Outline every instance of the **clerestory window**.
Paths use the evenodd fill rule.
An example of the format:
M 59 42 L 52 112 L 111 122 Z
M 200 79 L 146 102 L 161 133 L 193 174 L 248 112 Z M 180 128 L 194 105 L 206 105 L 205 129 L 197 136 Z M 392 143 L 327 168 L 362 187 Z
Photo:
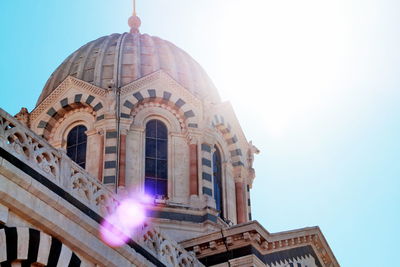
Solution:
M 87 138 L 86 134 L 87 128 L 83 125 L 78 125 L 71 129 L 67 137 L 67 155 L 75 162 L 80 166 L 85 169 L 86 158 Z
M 221 155 L 219 150 L 217 146 L 214 147 L 215 151 L 213 153 L 213 178 L 214 192 L 214 196 L 216 204 L 216 208 L 219 212 L 219 216 L 223 219 L 223 203 L 222 182 L 222 166 Z
M 167 161 L 168 153 L 168 132 L 167 128 L 164 123 L 159 120 L 151 120 L 146 124 L 145 143 L 145 193 L 154 196 L 158 195 L 163 196 L 167 196 L 168 180 L 168 159 Z

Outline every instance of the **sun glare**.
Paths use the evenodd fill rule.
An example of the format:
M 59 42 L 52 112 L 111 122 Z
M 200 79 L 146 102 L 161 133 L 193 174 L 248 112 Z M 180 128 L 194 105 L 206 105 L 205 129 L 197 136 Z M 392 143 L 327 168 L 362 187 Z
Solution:
M 344 2 L 340 1 L 329 2 L 325 1 L 257 1 L 253 0 L 241 6 L 239 1 L 232 1 L 225 13 L 222 22 L 222 30 L 218 50 L 218 70 L 221 78 L 217 81 L 224 99 L 230 99 L 238 109 L 245 109 L 249 112 L 248 103 L 241 104 L 244 91 L 251 100 L 251 113 L 262 114 L 264 130 L 273 135 L 283 135 L 293 120 L 305 117 L 328 98 L 336 94 L 333 89 L 335 84 L 344 72 L 344 60 L 348 54 L 347 44 L 351 29 L 346 28 L 346 21 L 347 17 L 343 10 Z

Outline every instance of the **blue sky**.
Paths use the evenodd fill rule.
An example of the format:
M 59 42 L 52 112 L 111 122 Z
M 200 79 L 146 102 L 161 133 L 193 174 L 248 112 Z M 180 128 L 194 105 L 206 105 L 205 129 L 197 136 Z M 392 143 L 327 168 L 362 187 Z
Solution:
M 271 232 L 319 225 L 342 266 L 390 266 L 398 251 L 400 216 L 400 29 L 399 2 L 386 0 L 343 1 L 291 0 L 278 1 L 256 0 L 168 0 L 138 0 L 138 13 L 142 20 L 141 31 L 170 41 L 188 52 L 203 66 L 215 83 L 223 99 L 231 102 L 246 135 L 262 152 L 255 159 L 256 177 L 252 191 L 253 217 Z M 32 1 L 13 0 L 0 2 L 1 58 L 0 70 L 1 86 L 0 106 L 13 115 L 23 106 L 32 109 L 48 77 L 68 55 L 87 42 L 111 33 L 128 31 L 127 20 L 131 12 L 131 1 L 84 0 Z

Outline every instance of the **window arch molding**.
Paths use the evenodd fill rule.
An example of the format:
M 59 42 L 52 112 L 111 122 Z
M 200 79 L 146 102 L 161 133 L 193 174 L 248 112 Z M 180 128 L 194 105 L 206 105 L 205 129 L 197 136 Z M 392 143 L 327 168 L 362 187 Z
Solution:
M 223 212 L 222 217 L 226 219 L 233 220 L 229 217 L 236 217 L 236 208 L 229 210 L 228 201 L 234 201 L 236 206 L 236 199 L 228 199 L 229 195 L 228 194 L 228 179 L 234 179 L 228 174 L 233 174 L 233 169 L 232 164 L 226 164 L 232 162 L 231 156 L 229 152 L 229 147 L 221 133 L 215 127 L 213 130 L 215 141 L 212 147 L 212 152 L 214 152 L 214 147 L 217 147 L 220 153 L 221 158 L 222 178 L 221 176 L 222 192 L 222 208 Z
M 169 132 L 174 132 L 178 133 L 183 131 L 182 130 L 179 121 L 175 115 L 171 112 L 165 109 L 158 107 L 148 107 L 139 111 L 136 115 L 132 124 L 131 125 L 131 129 L 134 128 L 145 128 L 148 121 L 152 120 L 153 119 L 157 119 L 163 122 L 167 127 Z
M 219 216 L 222 218 L 226 218 L 226 207 L 225 209 L 226 203 L 226 172 L 224 164 L 224 159 L 221 148 L 217 143 L 212 148 L 212 161 L 213 193 L 214 201 L 215 199 L 216 209 L 219 211 L 221 211 Z
M 49 141 L 54 147 L 59 148 L 66 148 L 66 142 L 68 134 L 75 126 L 82 125 L 86 127 L 88 132 L 94 130 L 94 125 L 95 119 L 93 115 L 88 112 L 74 112 L 71 114 L 66 114 L 57 124 L 54 131 L 51 133 Z

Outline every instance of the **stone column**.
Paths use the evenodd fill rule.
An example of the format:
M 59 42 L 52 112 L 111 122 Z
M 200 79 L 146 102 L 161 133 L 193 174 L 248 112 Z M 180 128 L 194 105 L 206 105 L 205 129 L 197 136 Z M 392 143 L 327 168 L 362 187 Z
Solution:
M 170 145 L 167 147 L 169 148 L 168 157 L 169 162 L 168 163 L 168 195 L 171 201 L 178 203 L 188 203 L 189 199 L 189 192 L 190 182 L 188 178 L 190 175 L 189 164 L 190 166 L 189 157 L 189 148 L 188 143 L 186 137 L 179 133 L 171 132 L 169 138 Z
M 103 174 L 104 156 L 104 133 L 100 133 L 102 134 L 99 134 L 99 143 L 100 151 L 101 151 L 99 156 L 98 169 L 97 171 L 98 175 L 97 177 L 100 182 L 102 183 L 103 181 Z
M 126 133 L 122 133 L 120 136 L 120 142 L 119 161 L 119 169 L 118 186 L 121 187 L 125 187 L 125 179 L 126 169 L 125 171 L 126 165 L 126 137 L 127 137 Z
M 144 146 L 145 142 L 144 137 L 145 128 L 136 126 L 129 130 L 126 137 L 126 148 L 125 159 L 126 163 L 125 170 L 125 184 L 126 188 L 130 191 L 139 192 L 144 192 L 144 162 L 145 150 Z
M 102 135 L 99 134 L 95 128 L 94 130 L 86 131 L 87 139 L 87 144 L 86 163 L 86 167 L 85 169 L 92 175 L 96 177 L 100 180 L 102 179 L 102 174 L 99 170 L 99 164 L 101 168 L 102 167 L 103 145 L 103 139 Z
M 235 179 L 235 184 L 236 200 L 237 218 L 237 222 L 238 224 L 246 222 L 246 221 L 245 210 L 246 212 L 245 206 L 244 195 L 245 197 L 244 184 L 243 179 L 240 177 L 236 178 Z
M 189 164 L 190 172 L 190 195 L 198 195 L 198 151 L 197 144 L 192 142 L 189 146 L 190 152 L 189 156 L 190 156 Z

